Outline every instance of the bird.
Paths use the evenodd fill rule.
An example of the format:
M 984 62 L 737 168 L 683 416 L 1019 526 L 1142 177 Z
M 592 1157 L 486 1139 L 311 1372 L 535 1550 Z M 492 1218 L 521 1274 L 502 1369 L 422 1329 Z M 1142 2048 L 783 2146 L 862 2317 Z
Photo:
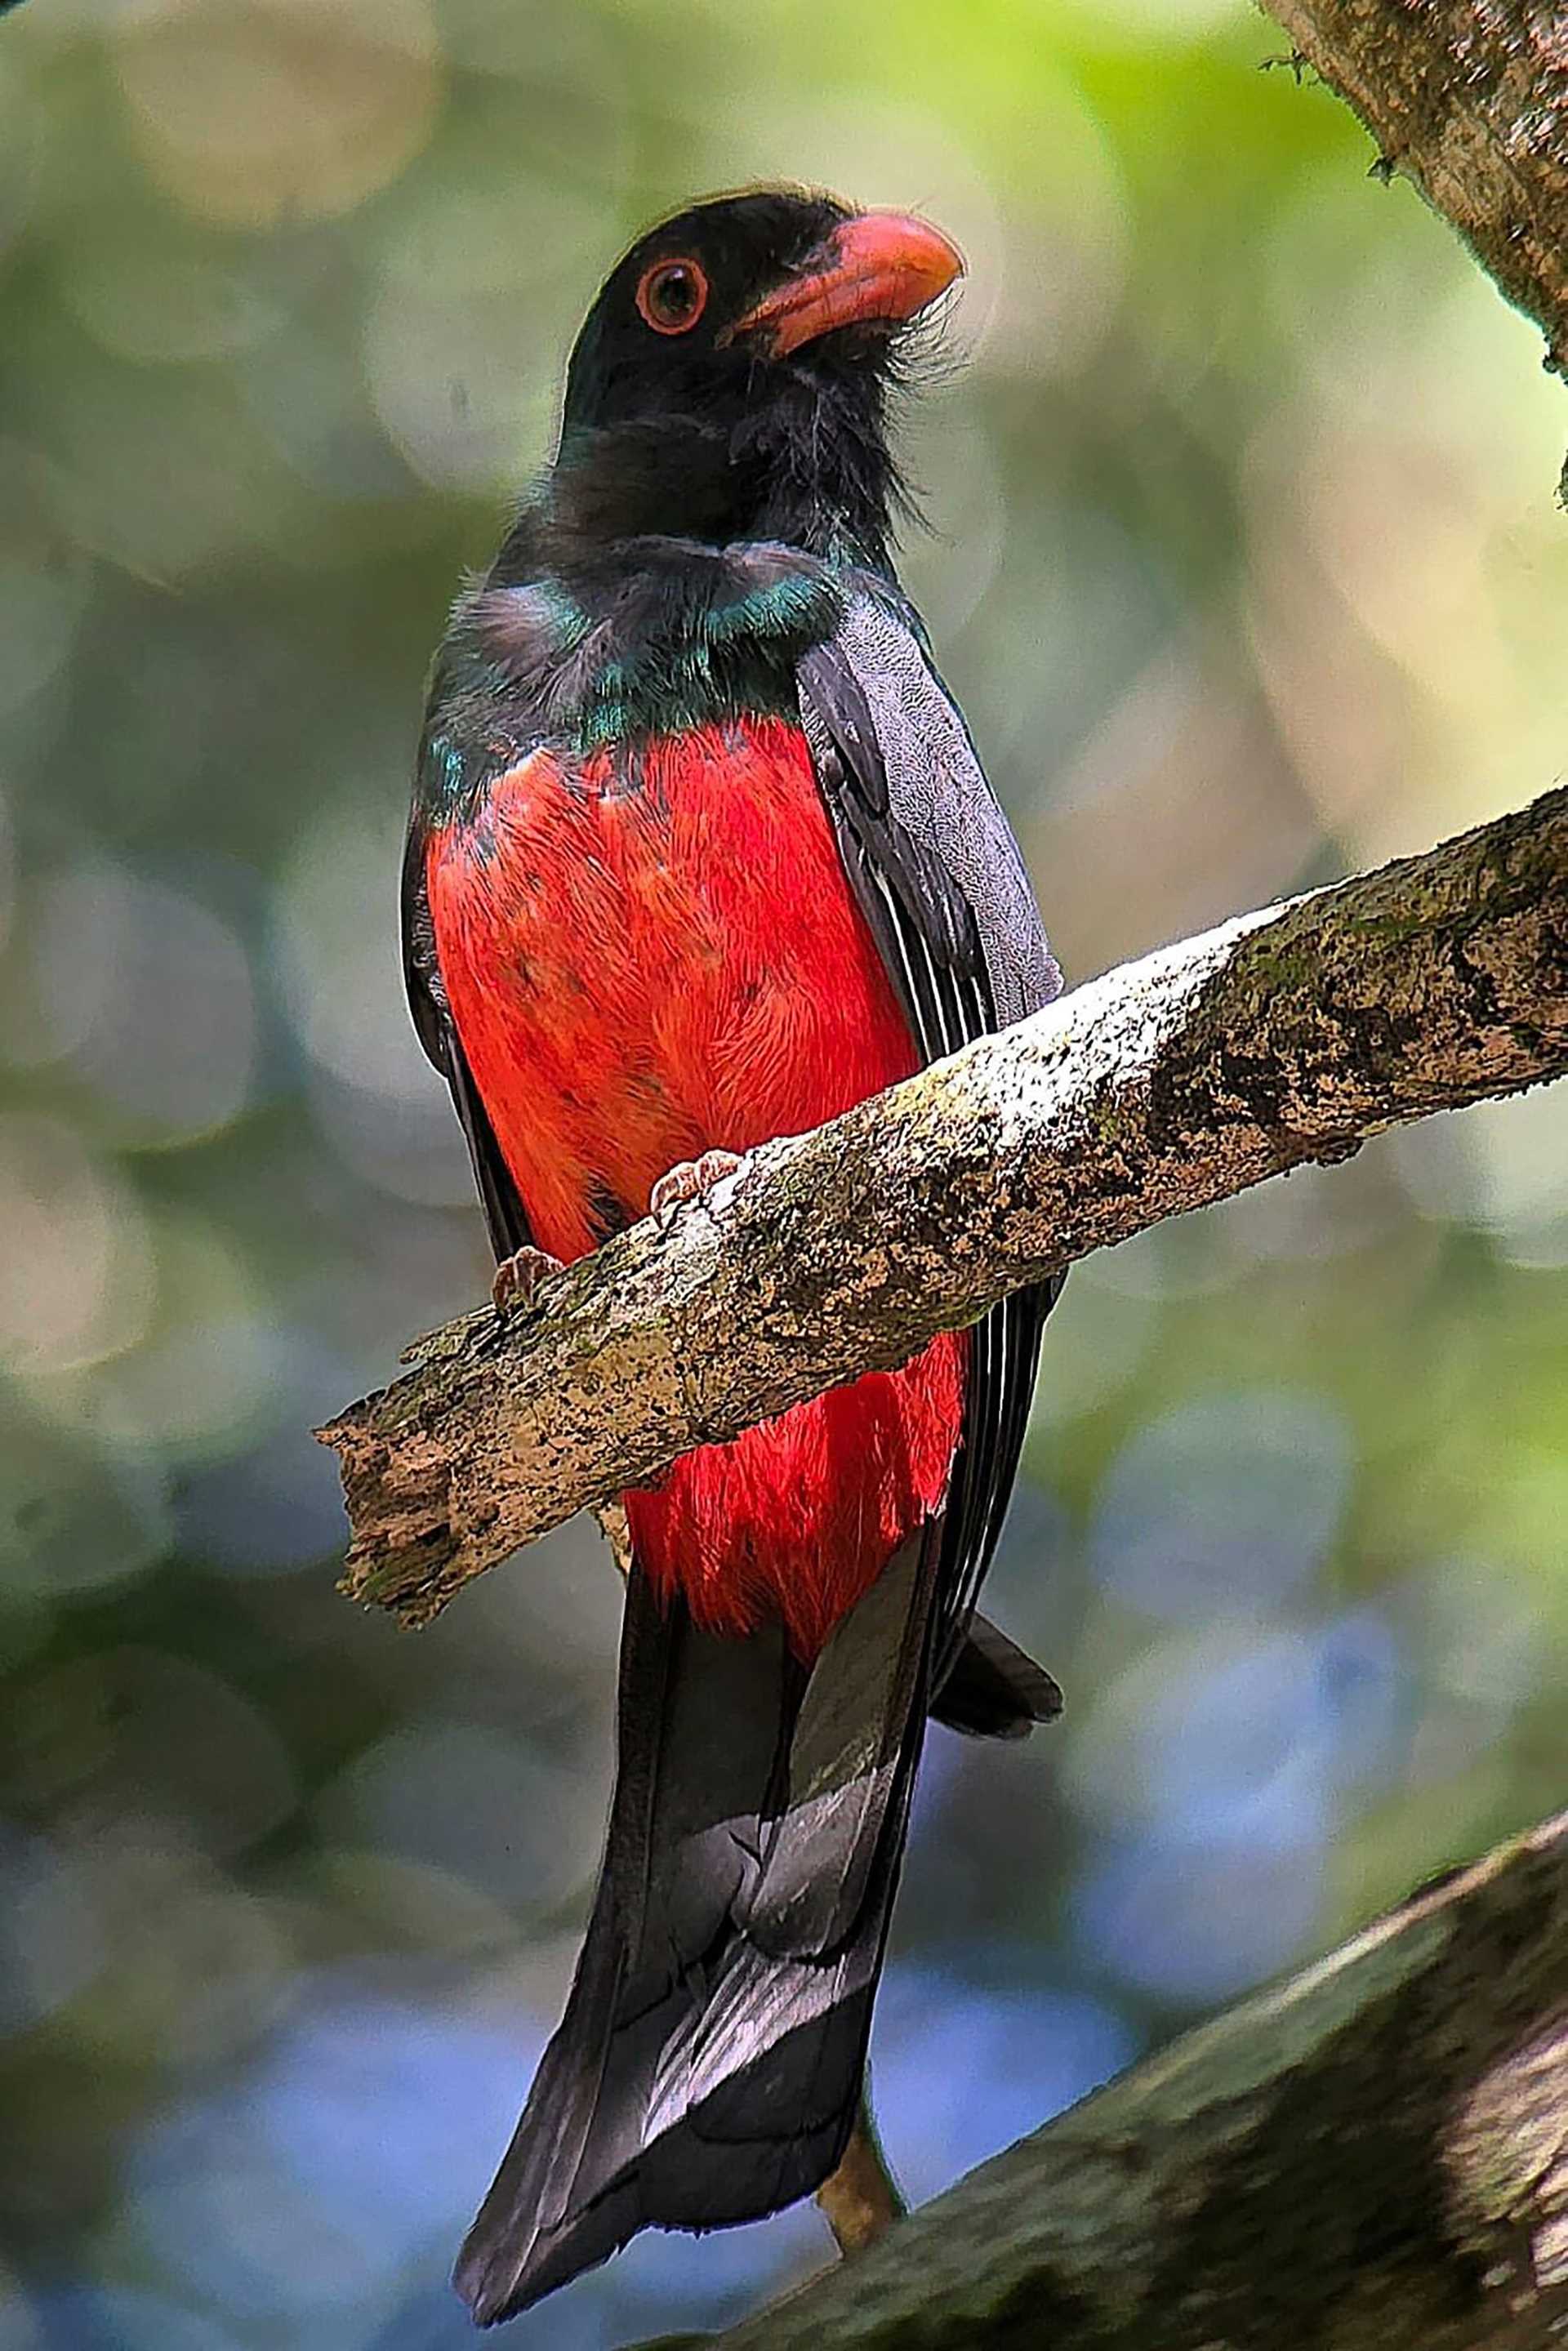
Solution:
M 911 509 L 892 440 L 930 318 L 964 267 L 956 246 L 927 221 L 781 185 L 699 201 L 643 235 L 601 285 L 569 358 L 557 453 L 519 505 L 492 564 L 460 594 L 433 667 L 402 879 L 405 982 L 418 1038 L 452 1092 L 497 1260 L 498 1306 L 542 1305 L 549 1275 L 648 1214 L 715 1213 L 756 1145 L 821 1123 L 1051 999 L 1061 986 L 1019 851 L 894 567 L 895 531 Z M 817 2189 L 849 2143 L 927 1715 L 979 1736 L 1020 1737 L 1061 1707 L 1053 1678 L 975 1610 L 1019 1460 L 1051 1281 L 1015 1294 L 967 1331 L 682 1459 L 623 1499 L 631 1549 L 619 1661 L 616 1770 L 601 1868 L 575 1980 L 511 2143 L 459 2256 L 454 2282 L 480 2325 L 517 2314 L 650 2226 L 700 2231 L 762 2217 Z

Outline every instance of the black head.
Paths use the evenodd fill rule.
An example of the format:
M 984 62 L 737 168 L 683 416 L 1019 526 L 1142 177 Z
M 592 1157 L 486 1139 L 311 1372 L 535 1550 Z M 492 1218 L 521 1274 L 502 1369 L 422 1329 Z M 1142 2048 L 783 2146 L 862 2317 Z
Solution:
M 774 538 L 825 553 L 845 542 L 873 561 L 883 559 L 896 479 L 887 444 L 886 397 L 901 331 L 952 283 L 963 266 L 956 250 L 932 226 L 904 214 L 858 212 L 825 194 L 775 188 L 715 199 L 685 210 L 643 236 L 611 274 L 590 312 L 570 359 L 553 501 L 560 523 L 591 540 L 658 533 L 711 540 Z

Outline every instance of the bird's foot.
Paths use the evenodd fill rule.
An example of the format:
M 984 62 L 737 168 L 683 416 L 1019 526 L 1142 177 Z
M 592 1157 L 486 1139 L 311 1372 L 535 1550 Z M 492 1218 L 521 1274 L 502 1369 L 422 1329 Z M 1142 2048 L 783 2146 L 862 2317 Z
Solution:
M 492 1285 L 492 1300 L 497 1311 L 504 1318 L 517 1310 L 531 1308 L 542 1283 L 563 1270 L 562 1260 L 532 1246 L 526 1246 L 497 1264 Z
M 650 1211 L 661 1225 L 667 1225 L 681 1204 L 706 1198 L 720 1181 L 737 1172 L 742 1165 L 741 1156 L 725 1149 L 706 1150 L 696 1160 L 678 1162 L 653 1184 L 650 1196 Z

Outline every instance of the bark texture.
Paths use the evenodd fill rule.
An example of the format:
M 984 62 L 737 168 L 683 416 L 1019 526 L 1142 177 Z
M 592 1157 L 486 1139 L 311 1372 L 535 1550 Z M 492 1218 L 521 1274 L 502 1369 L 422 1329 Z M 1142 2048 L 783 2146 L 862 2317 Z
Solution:
M 1381 170 L 1405 174 L 1457 229 L 1509 298 L 1543 328 L 1553 365 L 1568 373 L 1568 15 L 1560 0 L 1266 0 L 1270 12 L 1288 29 L 1299 52 L 1354 110 L 1378 143 Z
M 782 2304 L 712 2340 L 730 2351 L 1542 2351 L 1568 2338 L 1568 1814 L 1408 1903 L 1315 1968 L 1197 2030 L 998 2158 Z
M 768 1145 L 664 1233 L 646 1221 L 544 1286 L 533 1314 L 509 1323 L 483 1310 L 418 1343 L 410 1372 L 320 1432 L 340 1455 L 352 1531 L 344 1589 L 417 1624 L 432 1616 L 465 1581 L 579 1510 L 653 1477 L 671 1460 L 869 1369 L 898 1364 L 939 1331 L 967 1325 L 1004 1293 L 1077 1258 L 1308 1161 L 1334 1161 L 1387 1125 L 1516 1090 L 1568 1070 L 1568 789 L 1440 848 L 1238 921 L 1108 974 L 1001 1036 L 986 1039 L 812 1134 Z

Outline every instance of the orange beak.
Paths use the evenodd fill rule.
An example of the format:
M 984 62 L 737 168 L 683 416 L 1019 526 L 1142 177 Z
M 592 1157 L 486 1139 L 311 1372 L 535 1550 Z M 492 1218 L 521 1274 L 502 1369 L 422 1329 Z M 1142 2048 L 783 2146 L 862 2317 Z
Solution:
M 901 324 L 923 311 L 963 273 L 963 258 L 951 242 L 932 225 L 912 215 L 890 212 L 869 212 L 853 216 L 832 233 L 811 267 L 764 297 L 721 340 L 756 333 L 766 337 L 772 355 L 779 358 L 839 327 L 873 322 Z

